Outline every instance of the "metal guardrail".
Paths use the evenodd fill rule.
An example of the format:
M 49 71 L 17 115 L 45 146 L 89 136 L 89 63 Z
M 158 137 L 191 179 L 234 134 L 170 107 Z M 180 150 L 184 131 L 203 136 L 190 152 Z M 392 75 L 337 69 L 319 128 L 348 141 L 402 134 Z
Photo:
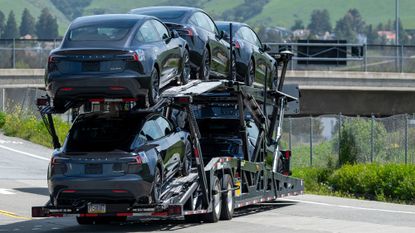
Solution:
M 271 47 L 270 53 L 276 53 L 282 50 L 289 50 L 295 54 L 290 65 L 290 70 L 320 70 L 325 71 L 329 70 L 338 71 L 352 71 L 375 72 L 400 72 L 415 73 L 415 46 L 407 45 L 388 45 L 366 44 L 327 43 L 276 43 L 270 42 L 266 44 Z M 338 53 L 340 56 L 324 56 L 331 53 Z M 315 64 L 327 62 L 332 64 Z
M 279 43 L 269 42 L 268 44 L 272 49 L 269 53 L 275 53 L 279 51 L 287 49 L 291 51 L 295 54 L 291 63 L 289 69 L 295 70 L 342 71 L 384 72 L 396 72 L 415 73 L 415 46 L 405 45 L 387 45 L 365 44 L 322 43 Z M 60 45 L 61 39 L 0 39 L 0 68 L 44 68 L 50 51 Z M 324 54 L 338 52 L 342 56 L 336 57 L 324 57 Z M 317 47 L 324 48 L 316 52 L 311 50 L 304 50 L 305 47 L 310 48 Z M 331 62 L 331 64 L 316 64 L 314 63 Z

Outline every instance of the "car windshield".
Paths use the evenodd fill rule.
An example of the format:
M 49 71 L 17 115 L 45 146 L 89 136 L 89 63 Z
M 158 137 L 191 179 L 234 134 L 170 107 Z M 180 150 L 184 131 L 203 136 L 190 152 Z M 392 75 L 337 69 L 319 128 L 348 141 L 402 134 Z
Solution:
M 84 26 L 79 26 L 81 27 L 71 29 L 68 34 L 68 40 L 73 41 L 115 41 L 123 39 L 129 32 L 136 22 L 132 21 L 121 21 L 123 22 L 100 23 Z
M 143 117 L 138 116 L 110 117 L 106 116 L 104 117 L 92 116 L 81 119 L 75 122 L 69 133 L 66 144 L 66 152 L 96 152 L 125 151 L 130 151 L 130 148 L 136 136 L 143 121 Z
M 219 31 L 224 31 L 228 33 L 229 35 L 230 28 L 230 24 L 226 23 L 217 23 L 217 28 L 218 26 Z
M 185 15 L 186 11 L 151 11 L 149 12 L 139 12 L 137 13 L 153 16 L 159 18 L 160 20 L 164 22 L 181 23 L 182 20 Z

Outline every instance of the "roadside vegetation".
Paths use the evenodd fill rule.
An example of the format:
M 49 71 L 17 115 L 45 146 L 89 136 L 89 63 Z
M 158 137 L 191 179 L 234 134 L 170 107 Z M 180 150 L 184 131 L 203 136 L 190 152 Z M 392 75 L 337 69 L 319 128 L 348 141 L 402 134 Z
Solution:
M 23 111 L 16 107 L 11 113 L 0 112 L 0 126 L 3 133 L 7 136 L 18 137 L 50 148 L 54 147 L 52 145 L 51 137 L 46 128 L 41 118 L 33 113 Z M 70 127 L 70 124 L 64 121 L 58 117 L 54 117 L 54 121 L 58 136 L 61 143 L 63 142 Z

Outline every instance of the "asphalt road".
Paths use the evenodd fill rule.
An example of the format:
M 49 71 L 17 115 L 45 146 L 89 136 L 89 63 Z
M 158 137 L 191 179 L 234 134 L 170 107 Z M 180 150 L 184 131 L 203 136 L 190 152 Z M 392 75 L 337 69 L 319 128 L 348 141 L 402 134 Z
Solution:
M 139 232 L 162 231 L 193 232 L 309 232 L 374 232 L 378 233 L 385 232 L 415 232 L 415 206 L 401 205 L 368 201 L 311 195 L 306 195 L 291 197 L 274 202 L 259 205 L 238 210 L 232 221 L 223 221 L 213 224 L 187 224 L 182 221 L 139 221 L 139 219 L 132 219 L 124 224 L 85 226 L 78 226 L 74 218 L 64 218 L 30 219 L 31 205 L 43 205 L 48 200 L 48 194 L 45 177 L 49 158 L 52 150 L 16 138 L 12 138 L 0 135 L 0 232 Z

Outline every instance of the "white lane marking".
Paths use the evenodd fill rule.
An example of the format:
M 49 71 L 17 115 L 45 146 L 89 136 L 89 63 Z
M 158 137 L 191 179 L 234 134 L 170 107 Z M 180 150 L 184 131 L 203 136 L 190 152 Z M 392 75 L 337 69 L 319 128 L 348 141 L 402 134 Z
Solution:
M 11 191 L 13 190 L 7 189 L 0 188 L 0 194 L 9 195 L 10 195 L 17 194 Z
M 0 143 L 3 144 L 23 144 L 23 142 L 16 141 L 4 140 L 0 139 Z
M 326 203 L 310 201 L 299 200 L 284 198 L 279 198 L 278 200 L 288 201 L 292 201 L 302 203 L 318 205 L 334 207 L 344 208 L 361 210 L 374 211 L 382 212 L 391 213 L 408 214 L 415 215 L 415 212 L 409 211 L 392 210 L 373 208 L 361 207 L 342 205 L 330 204 Z
M 0 148 L 12 151 L 18 153 L 34 158 L 42 160 L 49 161 L 50 159 L 36 155 L 22 151 L 11 148 L 6 146 L 0 145 Z

